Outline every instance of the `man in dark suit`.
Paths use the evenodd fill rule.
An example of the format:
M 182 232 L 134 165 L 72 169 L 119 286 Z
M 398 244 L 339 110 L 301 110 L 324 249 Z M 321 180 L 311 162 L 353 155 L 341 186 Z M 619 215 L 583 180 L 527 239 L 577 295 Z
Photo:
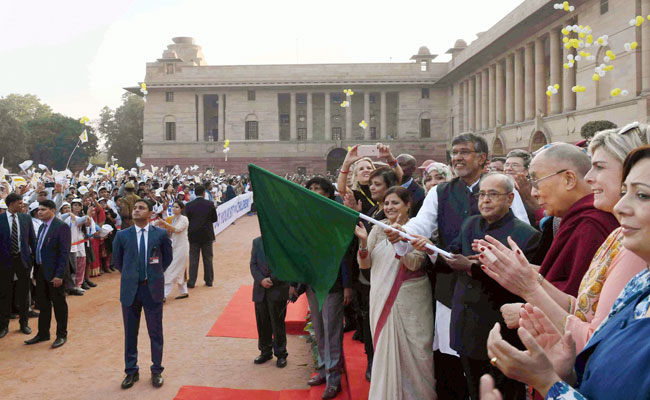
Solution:
M 286 327 L 285 322 L 287 302 L 294 289 L 286 282 L 280 281 L 273 276 L 265 256 L 262 237 L 256 237 L 253 242 L 250 264 L 251 273 L 254 279 L 253 296 L 258 334 L 258 347 L 261 353 L 254 361 L 255 364 L 261 364 L 271 359 L 274 353 L 277 358 L 277 367 L 285 367 L 287 363 L 286 338 Z
M 36 302 L 39 307 L 40 313 L 38 323 L 38 332 L 35 337 L 25 342 L 28 345 L 50 340 L 50 329 L 52 310 L 53 306 L 57 323 L 56 338 L 51 347 L 56 348 L 65 344 L 67 340 L 68 307 L 66 302 L 63 281 L 63 277 L 68 262 L 71 245 L 71 231 L 69 226 L 55 217 L 56 213 L 56 204 L 51 200 L 44 200 L 39 203 L 39 218 L 42 222 L 36 240 L 34 277 L 36 281 Z
M 414 180 L 412 176 L 416 169 L 416 159 L 412 156 L 408 154 L 401 154 L 396 158 L 403 172 L 401 186 L 407 188 L 411 197 L 413 206 L 410 208 L 409 217 L 413 217 L 417 214 L 423 203 L 425 196 L 425 190 Z
M 477 254 L 472 247 L 473 241 L 490 235 L 507 246 L 507 238 L 511 237 L 523 251 L 526 257 L 530 257 L 536 250 L 542 234 L 528 224 L 517 219 L 510 209 L 514 196 L 514 181 L 508 176 L 501 173 L 490 173 L 482 177 L 479 183 L 478 206 L 480 214 L 469 217 L 462 223 L 460 235 L 448 248 L 453 254 L 453 259 L 446 259 L 447 264 L 456 271 L 457 279 L 453 293 L 450 334 L 451 338 L 451 347 L 459 353 L 471 399 L 478 398 L 479 380 L 483 374 L 490 373 L 494 378 L 505 399 L 517 399 L 525 397 L 525 385 L 507 378 L 496 368 L 490 364 L 485 343 L 491 328 L 497 322 L 501 324 L 504 338 L 512 344 L 522 347 L 515 330 L 505 329 L 505 323 L 500 309 L 504 304 L 522 302 L 519 297 L 509 292 L 483 272 L 480 267 L 480 260 L 471 260 L 467 257 Z
M 188 288 L 193 288 L 196 283 L 198 271 L 199 254 L 202 255 L 204 270 L 204 279 L 207 286 L 211 287 L 213 284 L 213 258 L 212 245 L 215 239 L 213 223 L 217 221 L 217 213 L 214 204 L 204 198 L 205 187 L 201 185 L 196 185 L 195 190 L 196 198 L 190 202 L 186 204 L 185 213 L 189 221 L 188 232 L 188 237 L 190 245 L 190 258 L 189 279 L 187 284 Z
M 113 264 L 121 273 L 120 298 L 125 329 L 125 377 L 122 383 L 122 389 L 129 389 L 139 378 L 139 369 L 137 363 L 137 341 L 141 314 L 143 307 L 151 344 L 152 364 L 152 385 L 160 388 L 163 384 L 162 370 L 163 338 L 162 316 L 164 292 L 164 272 L 171 263 L 173 258 L 171 244 L 166 230 L 148 224 L 153 211 L 151 203 L 141 198 L 134 203 L 132 217 L 134 225 L 117 233 L 113 243 Z
M 32 257 L 36 240 L 33 225 L 29 215 L 20 213 L 23 205 L 21 196 L 15 193 L 10 193 L 5 200 L 7 211 L 0 215 L 0 339 L 8 334 L 8 328 L 11 309 L 14 276 L 17 276 L 16 287 L 16 296 L 18 302 L 20 317 L 20 331 L 25 334 L 31 334 L 31 329 L 28 325 L 29 306 L 28 301 L 28 294 L 30 287 L 30 273 L 32 265 Z

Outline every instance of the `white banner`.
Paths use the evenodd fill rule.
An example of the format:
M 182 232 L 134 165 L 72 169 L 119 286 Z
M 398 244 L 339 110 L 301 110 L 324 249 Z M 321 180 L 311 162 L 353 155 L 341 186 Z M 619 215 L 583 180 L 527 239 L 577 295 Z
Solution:
M 217 212 L 218 220 L 214 224 L 214 230 L 215 236 L 232 224 L 236 220 L 250 211 L 253 201 L 253 192 L 247 192 L 232 199 L 227 202 L 222 204 L 217 207 Z

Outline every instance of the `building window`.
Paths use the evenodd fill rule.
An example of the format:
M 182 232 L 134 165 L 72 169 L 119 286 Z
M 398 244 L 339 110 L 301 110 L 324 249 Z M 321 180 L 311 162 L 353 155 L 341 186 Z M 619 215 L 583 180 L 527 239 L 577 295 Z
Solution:
M 290 115 L 288 114 L 281 114 L 280 117 L 280 123 L 283 124 L 289 124 L 290 122 Z
M 217 128 L 213 128 L 208 130 L 204 133 L 204 140 L 207 141 L 218 141 L 218 130 Z
M 174 100 L 174 92 L 166 92 L 166 102 L 173 102 Z
M 428 99 L 429 97 L 429 88 L 422 88 L 421 91 L 421 98 L 424 99 Z
M 247 121 L 245 124 L 245 139 L 248 140 L 257 140 L 258 138 L 258 121 Z
M 307 104 L 307 95 L 305 94 L 297 94 L 296 96 L 296 100 L 297 104 L 301 104 L 302 105 Z
M 428 68 L 428 62 L 426 61 L 422 61 L 421 60 L 420 65 L 421 72 L 426 72 Z
M 420 137 L 423 138 L 429 138 L 431 137 L 430 126 L 430 119 L 421 119 L 420 122 Z
M 608 12 L 608 0 L 600 0 L 600 13 L 601 15 Z
M 256 92 L 251 90 L 249 90 L 248 93 L 248 100 L 251 101 L 255 101 L 256 99 Z
M 165 140 L 170 141 L 175 141 L 176 139 L 176 123 L 174 122 L 166 122 L 165 136 Z
M 376 95 L 372 94 L 370 94 L 369 97 L 369 104 L 375 104 L 376 102 Z
M 174 65 L 172 64 L 166 64 L 166 74 L 173 74 L 174 72 Z
M 342 129 L 337 127 L 333 128 L 332 129 L 332 140 L 341 140 L 342 133 Z
M 333 104 L 334 103 L 338 104 L 342 102 L 342 96 L 339 94 L 335 94 L 331 96 L 331 100 Z
M 305 128 L 298 128 L 297 131 L 297 137 L 299 141 L 303 141 L 307 140 L 307 129 Z
M 370 127 L 370 136 L 372 140 L 376 140 L 377 138 L 376 131 L 376 127 Z

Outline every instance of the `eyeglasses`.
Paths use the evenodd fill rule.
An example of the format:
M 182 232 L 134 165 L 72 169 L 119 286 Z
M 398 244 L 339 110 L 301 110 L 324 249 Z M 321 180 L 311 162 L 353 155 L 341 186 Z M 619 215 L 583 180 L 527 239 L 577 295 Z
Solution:
M 516 163 L 505 163 L 504 165 L 504 169 L 508 168 L 519 169 L 519 168 L 523 168 L 523 165 Z
M 468 157 L 471 153 L 477 153 L 477 151 L 463 149 L 459 151 L 452 151 L 451 154 L 452 157 L 456 157 L 459 155 L 460 155 L 464 158 Z
M 502 196 L 510 194 L 511 193 L 509 193 L 489 192 L 480 192 L 474 195 L 474 196 L 480 200 L 482 200 L 486 198 L 486 196 L 489 200 L 493 200 L 500 196 Z
M 565 172 L 567 171 L 567 169 L 563 169 L 554 173 L 543 177 L 538 179 L 529 179 L 529 180 L 533 189 L 538 189 L 538 186 L 539 182 L 546 179 Z
M 505 169 L 500 169 L 497 167 L 487 167 L 487 171 L 490 172 L 503 172 L 504 170 Z

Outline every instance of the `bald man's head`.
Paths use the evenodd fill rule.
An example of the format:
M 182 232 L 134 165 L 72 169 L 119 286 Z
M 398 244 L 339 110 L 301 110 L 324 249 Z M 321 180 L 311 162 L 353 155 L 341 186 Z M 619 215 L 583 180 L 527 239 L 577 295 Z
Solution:
M 539 153 L 533 160 L 531 164 L 535 163 L 538 164 L 541 162 L 547 163 L 548 162 L 562 169 L 568 169 L 573 171 L 581 178 L 583 178 L 591 168 L 591 161 L 589 156 L 581 149 L 576 146 L 565 143 L 557 143 Z
M 403 173 L 402 183 L 408 181 L 412 176 L 416 168 L 416 159 L 412 155 L 408 154 L 401 154 L 396 157 L 396 159 L 402 169 Z

